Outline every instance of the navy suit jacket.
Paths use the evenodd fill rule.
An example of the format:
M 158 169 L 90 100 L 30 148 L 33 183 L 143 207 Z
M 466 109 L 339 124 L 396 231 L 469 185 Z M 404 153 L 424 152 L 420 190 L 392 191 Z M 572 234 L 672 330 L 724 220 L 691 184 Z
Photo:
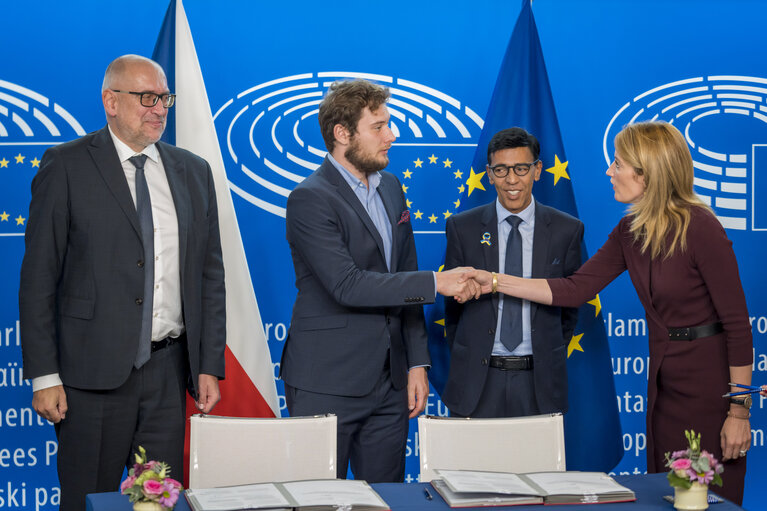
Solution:
M 329 160 L 325 159 L 321 166 L 294 189 L 287 201 L 286 232 L 292 255 L 298 291 L 281 364 L 281 378 L 293 387 L 314 392 L 344 396 L 362 396 L 369 393 L 381 376 L 388 350 L 393 385 L 397 390 L 407 385 L 407 368 L 430 364 L 422 304 L 434 302 L 435 292 L 432 272 L 417 270 L 417 260 L 412 228 L 400 183 L 394 175 L 384 171 L 378 189 L 392 228 L 391 269 L 387 268 L 382 240 L 375 226 L 352 189 Z
M 19 294 L 23 360 L 25 377 L 30 378 L 58 372 L 65 385 L 85 389 L 114 389 L 126 381 L 132 369 L 138 347 L 144 287 L 144 258 L 138 218 L 125 176 L 107 127 L 79 139 L 48 149 L 42 158 L 40 170 L 33 180 L 29 217 L 25 236 L 26 252 L 22 263 Z M 158 141 L 158 147 L 173 198 L 178 220 L 182 303 L 192 383 L 196 386 L 199 372 L 224 378 L 225 322 L 225 292 L 216 198 L 211 171 L 206 161 L 189 152 Z
M 497 325 L 499 295 L 487 294 L 461 305 L 451 299 L 446 299 L 446 326 L 447 338 L 451 348 L 450 371 L 442 399 L 451 410 L 465 416 L 471 415 L 477 404 L 484 388 Z M 562 412 L 567 411 L 567 376 L 566 372 L 567 348 L 577 321 L 577 309 L 560 308 L 531 303 L 530 313 L 534 368 L 535 397 L 541 413 Z M 584 229 L 582 222 L 567 214 L 536 202 L 531 278 L 555 278 L 571 275 L 581 265 L 581 245 Z M 489 271 L 499 272 L 499 263 L 496 203 L 490 203 L 450 217 L 446 224 L 447 244 L 444 268 L 449 269 L 459 266 L 471 266 Z M 481 242 L 485 233 L 490 233 L 491 246 Z

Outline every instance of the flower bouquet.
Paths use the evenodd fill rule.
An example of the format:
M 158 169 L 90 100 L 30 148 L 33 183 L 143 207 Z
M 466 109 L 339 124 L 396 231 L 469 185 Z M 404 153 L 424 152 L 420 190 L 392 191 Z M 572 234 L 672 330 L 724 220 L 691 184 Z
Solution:
M 665 454 L 666 466 L 671 469 L 668 475 L 670 486 L 688 489 L 696 482 L 706 486 L 711 483 L 721 486 L 723 481 L 720 475 L 723 471 L 723 465 L 716 460 L 713 455 L 706 451 L 701 449 L 701 435 L 687 429 L 685 433 L 689 445 L 687 449 Z
M 721 486 L 723 467 L 709 452 L 701 449 L 701 435 L 690 430 L 684 432 L 690 446 L 684 450 L 665 454 L 666 466 L 671 469 L 668 474 L 668 479 L 675 492 L 674 499 L 674 507 L 679 510 L 702 510 L 708 508 L 708 484 L 713 483 Z
M 135 463 L 129 471 L 128 476 L 120 485 L 121 493 L 129 496 L 129 500 L 134 504 L 134 510 L 142 509 L 151 510 L 170 510 L 174 508 L 179 497 L 179 493 L 183 490 L 181 483 L 169 477 L 171 469 L 165 462 L 147 461 L 146 450 L 139 445 L 139 453 L 135 454 Z

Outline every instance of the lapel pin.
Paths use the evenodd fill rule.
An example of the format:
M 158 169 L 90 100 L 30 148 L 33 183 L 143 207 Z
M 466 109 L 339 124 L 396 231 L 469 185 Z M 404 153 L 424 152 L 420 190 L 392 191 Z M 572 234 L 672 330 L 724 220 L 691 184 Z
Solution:
M 485 244 L 489 246 L 491 246 L 492 245 L 491 240 L 491 235 L 489 232 L 485 232 L 482 236 L 482 240 L 480 242 L 481 244 Z

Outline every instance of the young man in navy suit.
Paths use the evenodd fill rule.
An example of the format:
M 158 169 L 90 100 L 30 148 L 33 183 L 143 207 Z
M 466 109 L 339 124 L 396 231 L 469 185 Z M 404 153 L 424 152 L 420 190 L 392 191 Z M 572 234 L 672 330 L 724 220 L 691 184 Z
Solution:
M 286 231 L 292 254 L 298 291 L 281 365 L 289 412 L 293 416 L 333 413 L 338 416 L 337 477 L 345 478 L 350 464 L 355 478 L 373 482 L 402 482 L 404 475 L 408 420 L 422 412 L 429 394 L 426 367 L 430 364 L 422 304 L 433 302 L 437 292 L 466 299 L 477 294 L 473 280 L 459 285 L 460 272 L 418 271 L 413 232 L 401 184 L 393 174 L 383 171 L 388 164 L 388 152 L 395 137 L 389 127 L 388 89 L 363 80 L 334 83 L 319 108 L 319 121 L 328 154 L 321 166 L 294 189 L 287 202 Z
M 442 398 L 454 416 L 503 417 L 525 416 L 567 411 L 567 347 L 577 320 L 577 310 L 545 306 L 495 294 L 487 294 L 478 299 L 461 304 L 451 299 L 446 299 L 446 331 L 451 350 L 451 362 L 448 380 Z M 580 266 L 583 223 L 569 215 L 535 201 L 532 193 L 534 181 L 539 180 L 542 168 L 539 141 L 523 129 L 515 127 L 497 132 L 489 142 L 487 174 L 497 193 L 497 200 L 450 217 L 446 224 L 447 242 L 445 268 L 466 266 L 536 278 L 568 276 Z

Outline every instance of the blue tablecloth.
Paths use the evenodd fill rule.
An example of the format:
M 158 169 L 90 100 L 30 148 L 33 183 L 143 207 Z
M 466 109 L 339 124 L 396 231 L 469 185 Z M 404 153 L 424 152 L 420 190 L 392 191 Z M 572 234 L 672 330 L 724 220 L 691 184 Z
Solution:
M 601 511 L 674 511 L 673 505 L 662 499 L 664 495 L 671 495 L 674 491 L 669 487 L 665 473 L 628 476 L 616 476 L 614 480 L 634 491 L 637 497 L 636 502 L 612 504 L 593 504 Z M 437 492 L 427 483 L 379 483 L 371 485 L 394 511 L 450 511 L 450 509 Z M 87 495 L 87 511 L 132 511 L 132 506 L 126 497 L 116 492 Z M 742 508 L 728 501 L 722 503 L 711 505 L 709 511 L 729 511 L 742 510 Z M 541 505 L 529 506 L 497 507 L 491 508 L 499 511 L 506 510 L 510 511 L 541 510 Z M 584 505 L 558 505 L 556 511 L 573 509 L 584 510 Z M 185 499 L 181 498 L 175 511 L 191 511 Z M 432 501 L 426 498 L 424 488 L 428 488 L 433 496 Z

